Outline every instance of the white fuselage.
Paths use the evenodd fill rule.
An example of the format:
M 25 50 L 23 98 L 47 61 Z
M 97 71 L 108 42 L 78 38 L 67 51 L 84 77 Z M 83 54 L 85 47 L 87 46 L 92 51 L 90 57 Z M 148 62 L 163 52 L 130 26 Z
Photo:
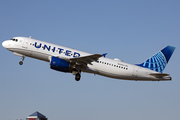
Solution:
M 18 40 L 16 41 L 8 40 L 3 42 L 2 45 L 7 49 L 11 51 L 16 55 L 22 56 L 22 55 L 30 57 L 49 62 L 50 62 L 51 55 L 52 56 L 58 57 L 62 59 L 68 59 L 76 57 L 82 57 L 87 56 L 92 54 L 77 50 L 65 47 L 34 39 L 30 38 L 22 37 L 15 37 L 13 38 Z M 170 77 L 162 78 L 158 78 L 151 75 L 149 74 L 152 73 L 158 73 L 158 72 L 148 69 L 135 65 L 134 65 L 120 61 L 122 60 L 115 59 L 115 60 L 104 57 L 100 57 L 97 61 L 93 61 L 91 64 L 87 64 L 87 68 L 82 68 L 80 69 L 84 72 L 96 74 L 112 78 L 120 79 L 133 80 L 142 80 L 146 81 L 149 80 L 153 81 L 166 80 L 170 80 L 171 78 Z

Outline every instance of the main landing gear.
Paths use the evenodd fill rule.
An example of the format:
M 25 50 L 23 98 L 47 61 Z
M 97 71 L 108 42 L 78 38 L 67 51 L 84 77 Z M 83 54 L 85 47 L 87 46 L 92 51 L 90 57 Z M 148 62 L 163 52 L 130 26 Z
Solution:
M 81 70 L 77 69 L 74 68 L 72 72 L 73 75 L 75 75 L 75 80 L 78 81 L 80 80 L 81 76 Z
M 21 65 L 22 65 L 25 58 L 25 56 L 22 56 L 22 60 L 18 63 Z
M 75 76 L 75 80 L 78 81 L 79 81 L 81 77 L 80 73 L 77 73 Z

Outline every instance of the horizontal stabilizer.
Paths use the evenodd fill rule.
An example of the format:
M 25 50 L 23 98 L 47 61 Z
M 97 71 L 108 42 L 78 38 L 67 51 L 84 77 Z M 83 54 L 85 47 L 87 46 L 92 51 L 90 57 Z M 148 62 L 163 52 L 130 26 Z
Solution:
M 149 74 L 155 77 L 160 78 L 167 76 L 169 76 L 169 74 L 163 73 L 151 73 Z

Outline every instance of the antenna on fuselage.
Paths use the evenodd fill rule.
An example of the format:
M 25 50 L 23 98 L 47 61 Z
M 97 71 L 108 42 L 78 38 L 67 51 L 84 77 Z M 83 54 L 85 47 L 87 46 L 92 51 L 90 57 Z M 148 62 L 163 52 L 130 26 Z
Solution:
M 31 36 L 28 37 L 31 38 Z

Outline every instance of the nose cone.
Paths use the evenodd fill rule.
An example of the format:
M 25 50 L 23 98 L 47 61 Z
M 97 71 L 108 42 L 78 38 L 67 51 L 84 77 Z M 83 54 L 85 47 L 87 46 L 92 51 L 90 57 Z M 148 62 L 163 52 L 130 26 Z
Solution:
M 9 40 L 5 40 L 7 41 L 2 42 L 2 46 L 7 49 L 10 45 L 10 41 Z
M 5 49 L 7 45 L 6 46 L 6 41 L 4 41 L 3 43 L 2 41 L 2 45 Z

